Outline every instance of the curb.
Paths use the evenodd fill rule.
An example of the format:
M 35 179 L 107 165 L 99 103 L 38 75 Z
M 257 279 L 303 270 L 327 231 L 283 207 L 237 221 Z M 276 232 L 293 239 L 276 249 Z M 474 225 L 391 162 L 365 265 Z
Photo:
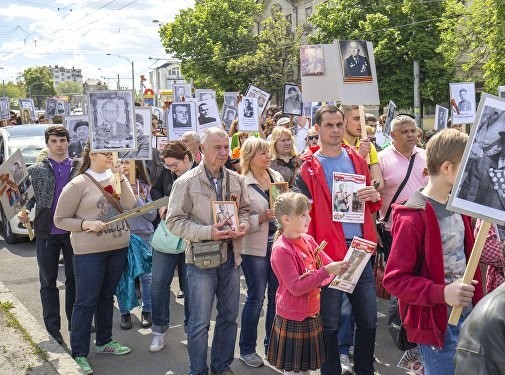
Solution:
M 17 318 L 19 322 L 30 334 L 33 340 L 42 350 L 46 351 L 49 359 L 48 363 L 58 374 L 71 375 L 80 375 L 84 374 L 69 353 L 62 348 L 46 330 L 14 295 L 10 291 L 1 281 L 0 283 L 0 302 L 11 302 L 14 307 L 11 311 L 13 315 Z

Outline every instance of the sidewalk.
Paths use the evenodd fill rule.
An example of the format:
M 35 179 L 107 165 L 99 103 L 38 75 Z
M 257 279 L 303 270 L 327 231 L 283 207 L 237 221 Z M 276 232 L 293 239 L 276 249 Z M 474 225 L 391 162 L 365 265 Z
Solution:
M 58 344 L 36 320 L 13 294 L 0 281 L 0 331 L 2 335 L 0 342 L 0 374 L 10 374 L 14 375 L 21 374 L 52 375 L 58 374 L 71 375 L 82 374 L 81 370 L 65 349 Z M 20 327 L 16 327 L 18 321 Z M 28 334 L 28 338 L 24 333 Z

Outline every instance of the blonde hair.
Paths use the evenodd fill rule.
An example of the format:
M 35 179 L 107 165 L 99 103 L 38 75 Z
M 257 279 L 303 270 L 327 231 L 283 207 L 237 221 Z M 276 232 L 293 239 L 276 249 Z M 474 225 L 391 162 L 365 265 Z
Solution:
M 250 171 L 250 165 L 251 161 L 258 151 L 269 151 L 269 145 L 267 141 L 261 138 L 254 137 L 250 137 L 245 140 L 240 149 L 240 165 L 242 174 L 245 175 Z
M 283 233 L 282 222 L 282 218 L 285 214 L 286 216 L 295 215 L 301 215 L 311 209 L 311 204 L 308 198 L 304 195 L 300 193 L 292 192 L 287 192 L 279 195 L 275 201 L 274 205 L 275 217 L 277 221 L 278 225 L 278 229 L 275 235 L 275 239 L 276 238 Z
M 430 138 L 430 139 L 426 146 L 426 159 L 429 175 L 438 175 L 441 167 L 444 162 L 447 161 L 454 165 L 460 164 L 466 145 L 468 139 L 468 135 L 455 129 L 445 128 Z
M 271 159 L 275 161 L 278 157 L 278 155 L 276 149 L 276 144 L 282 135 L 287 135 L 290 137 L 291 141 L 291 146 L 290 157 L 292 157 L 296 155 L 295 145 L 294 138 L 290 130 L 286 128 L 279 126 L 275 126 L 271 134 L 270 149 Z

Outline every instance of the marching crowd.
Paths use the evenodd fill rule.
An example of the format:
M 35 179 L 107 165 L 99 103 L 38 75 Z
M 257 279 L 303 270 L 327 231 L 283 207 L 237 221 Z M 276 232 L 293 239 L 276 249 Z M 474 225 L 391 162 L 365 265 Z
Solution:
M 354 236 L 375 242 L 387 261 L 382 285 L 399 301 L 399 312 L 409 341 L 418 345 L 425 374 L 468 374 L 467 368 L 480 368 L 482 374 L 505 374 L 503 317 L 499 308 L 503 292 L 504 241 L 491 229 L 484 247 L 483 261 L 488 265 L 486 287 L 488 304 L 477 304 L 483 296 L 482 276 L 478 270 L 471 286 L 461 282 L 480 222 L 445 209 L 468 138 L 465 133 L 452 128 L 424 135 L 411 116 L 399 114 L 392 120 L 390 136 L 382 132 L 385 119 L 366 114 L 367 137 L 363 137 L 358 106 L 322 105 L 315 114 L 314 123 L 302 116 L 288 117 L 275 107 L 267 107 L 259 133 L 238 133 L 236 119 L 229 132 L 213 126 L 202 133 L 187 132 L 180 141 L 172 140 L 148 162 L 122 160 L 114 165 L 111 153 L 93 151 L 85 144 L 81 160 L 72 160 L 68 155 L 69 133 L 60 125 L 49 126 L 45 134 L 48 155 L 29 168 L 35 195 L 26 208 L 36 210 L 34 221 L 44 323 L 49 333 L 62 345 L 59 293 L 56 282 L 61 251 L 65 267 L 65 304 L 72 356 L 87 375 L 93 373 L 88 357 L 92 331 L 96 331 L 96 352 L 120 355 L 129 353 L 131 348 L 113 339 L 113 303 L 117 295 L 122 329 L 132 329 L 130 310 L 135 306 L 130 295 L 137 277 L 140 283 L 142 328 L 152 327 L 152 343 L 146 350 L 157 353 L 166 345 L 170 318 L 170 287 L 177 267 L 180 291 L 177 297 L 184 298 L 184 325 L 188 343 L 189 374 L 232 374 L 235 344 L 239 340 L 240 360 L 249 367 L 262 367 L 265 360 L 286 374 L 306 374 L 319 368 L 322 375 L 351 374 L 373 374 L 377 318 L 376 282 L 372 260 L 367 263 L 352 294 L 328 287 L 330 280 L 348 270 L 350 263 L 343 260 Z M 332 221 L 333 172 L 365 175 L 366 184 L 356 194 L 365 207 L 363 224 Z M 168 205 L 130 218 L 108 223 L 113 216 L 168 196 Z M 234 202 L 237 217 L 214 221 L 214 202 Z M 215 298 L 218 304 L 209 363 L 207 356 L 209 327 Z M 448 325 L 447 319 L 453 306 L 464 306 L 459 325 Z M 272 199 L 270 184 L 287 181 L 290 191 Z M 247 296 L 239 321 L 240 277 L 241 270 L 247 286 Z M 170 248 L 156 245 L 154 238 L 159 231 L 176 242 Z M 265 337 L 258 342 L 258 323 L 265 305 Z M 498 330 L 477 324 L 487 315 Z M 487 335 L 501 341 L 496 346 L 479 339 Z M 136 178 L 131 184 L 128 176 L 134 169 Z M 29 221 L 25 212 L 18 215 L 23 222 Z M 328 243 L 322 252 L 319 244 Z M 242 328 L 237 338 L 238 321 Z

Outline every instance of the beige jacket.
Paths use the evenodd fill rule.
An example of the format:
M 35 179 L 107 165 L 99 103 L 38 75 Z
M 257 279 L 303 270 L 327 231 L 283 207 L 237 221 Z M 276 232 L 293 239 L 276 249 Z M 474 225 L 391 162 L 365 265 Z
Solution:
M 269 207 L 269 203 L 252 185 L 260 185 L 251 172 L 249 171 L 247 175 L 245 175 L 245 183 L 249 191 L 250 209 L 250 215 L 249 217 L 251 226 L 243 241 L 242 255 L 266 256 L 269 222 L 259 223 L 259 215 L 266 211 Z M 275 182 L 283 182 L 284 180 L 281 174 L 273 169 L 269 168 L 270 175 Z
M 186 263 L 193 264 L 190 242 L 197 242 L 211 240 L 211 230 L 213 222 L 213 214 L 211 202 L 217 200 L 217 195 L 207 176 L 203 161 L 195 168 L 185 173 L 176 180 L 172 188 L 168 205 L 166 224 L 171 233 L 186 240 Z M 246 224 L 246 232 L 249 228 L 249 203 L 248 192 L 243 177 L 232 171 L 225 170 L 224 179 L 222 185 L 222 196 L 225 197 L 226 179 L 230 177 L 230 194 L 237 203 L 240 224 Z M 234 253 L 239 253 L 241 245 L 241 241 L 233 241 Z M 223 264 L 227 258 L 227 246 L 222 245 Z

